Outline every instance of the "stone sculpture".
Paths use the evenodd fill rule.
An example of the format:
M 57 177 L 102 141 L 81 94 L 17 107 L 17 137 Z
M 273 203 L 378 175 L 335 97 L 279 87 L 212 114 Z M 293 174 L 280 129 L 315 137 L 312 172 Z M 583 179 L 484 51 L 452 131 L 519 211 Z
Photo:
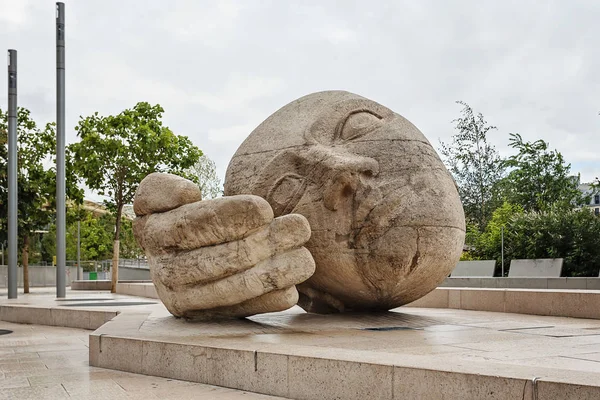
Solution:
M 224 199 L 197 202 L 188 183 L 159 183 L 177 178 L 157 174 L 149 176 L 140 186 L 134 202 L 141 204 L 135 234 L 149 256 L 153 279 L 160 297 L 174 315 L 188 317 L 242 316 L 288 308 L 298 297 L 298 305 L 310 312 L 325 313 L 355 310 L 387 310 L 416 300 L 435 288 L 454 268 L 461 254 L 465 231 L 463 210 L 453 179 L 424 135 L 406 119 L 378 103 L 348 92 L 330 91 L 305 96 L 281 108 L 255 129 L 239 148 L 230 163 L 226 174 Z M 181 195 L 173 188 L 186 186 L 188 195 Z M 252 239 L 259 231 L 269 239 Z M 262 287 L 258 290 L 246 290 L 245 286 Z M 152 181 L 160 190 L 149 190 Z M 244 274 L 252 274 L 254 281 L 247 280 Z
M 284 310 L 296 304 L 299 295 L 294 285 L 305 280 L 313 274 L 315 268 L 313 259 L 307 249 L 301 246 L 310 238 L 310 226 L 303 216 L 295 214 L 274 218 L 272 209 L 264 199 L 250 195 L 233 196 L 201 201 L 200 189 L 194 183 L 174 175 L 154 173 L 149 175 L 140 183 L 134 202 L 135 219 L 133 228 L 136 239 L 147 255 L 152 279 L 161 300 L 173 315 L 190 319 L 208 319 L 220 317 L 242 317 L 260 313 Z

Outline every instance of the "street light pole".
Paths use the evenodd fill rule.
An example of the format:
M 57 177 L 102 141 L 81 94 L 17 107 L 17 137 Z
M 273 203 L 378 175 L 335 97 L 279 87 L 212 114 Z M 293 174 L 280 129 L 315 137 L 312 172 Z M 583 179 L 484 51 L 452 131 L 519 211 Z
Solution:
M 64 3 L 57 1 L 56 28 L 56 61 L 57 83 L 57 137 L 56 178 L 56 254 L 57 258 L 56 275 L 56 291 L 58 299 L 66 297 L 66 199 L 65 186 L 66 182 L 65 169 L 65 24 Z
M 81 268 L 80 249 L 81 245 L 80 236 L 80 215 L 78 215 L 79 218 L 77 224 L 77 280 L 81 280 Z
M 17 221 L 17 167 L 18 169 L 17 160 L 17 51 L 12 49 L 8 51 L 8 252 L 8 299 L 17 299 L 17 276 L 18 272 L 17 263 L 18 240 Z
M 502 226 L 501 229 L 501 252 L 502 270 L 502 277 L 504 277 L 504 226 Z

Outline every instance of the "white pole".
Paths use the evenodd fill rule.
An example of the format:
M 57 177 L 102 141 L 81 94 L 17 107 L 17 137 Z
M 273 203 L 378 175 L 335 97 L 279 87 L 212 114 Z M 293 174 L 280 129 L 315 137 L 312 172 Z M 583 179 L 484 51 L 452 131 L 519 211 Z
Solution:
M 504 277 L 504 227 L 502 227 L 501 230 L 501 250 L 502 268 L 502 277 Z
M 81 280 L 81 266 L 80 249 L 81 245 L 80 236 L 80 220 L 78 220 L 77 225 L 77 280 Z

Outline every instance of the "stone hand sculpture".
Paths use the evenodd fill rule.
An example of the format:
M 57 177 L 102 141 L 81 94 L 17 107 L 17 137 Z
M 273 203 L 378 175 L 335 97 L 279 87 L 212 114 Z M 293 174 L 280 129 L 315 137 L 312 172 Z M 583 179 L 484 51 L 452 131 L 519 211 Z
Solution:
M 294 285 L 304 281 L 313 274 L 315 267 L 311 254 L 302 245 L 310 238 L 310 227 L 303 215 L 291 214 L 275 218 L 270 205 L 261 197 L 250 195 L 234 196 L 202 201 L 199 187 L 189 181 L 174 175 L 154 173 L 147 176 L 140 184 L 134 200 L 134 210 L 137 217 L 134 223 L 134 235 L 148 257 L 152 278 L 159 296 L 169 311 L 175 316 L 193 319 L 208 319 L 222 317 L 243 317 L 255 314 L 284 310 L 298 303 L 298 293 Z

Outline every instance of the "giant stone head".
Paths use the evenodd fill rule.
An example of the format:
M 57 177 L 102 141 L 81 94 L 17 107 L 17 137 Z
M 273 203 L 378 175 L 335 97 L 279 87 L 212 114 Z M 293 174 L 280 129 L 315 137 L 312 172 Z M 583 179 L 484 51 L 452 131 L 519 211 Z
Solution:
M 454 268 L 461 254 L 465 233 L 464 213 L 453 179 L 424 135 L 406 119 L 380 104 L 352 93 L 341 91 L 329 91 L 311 94 L 290 103 L 274 113 L 251 133 L 236 152 L 228 167 L 225 183 L 225 195 L 250 194 L 261 196 L 269 202 L 276 216 L 292 213 L 302 214 L 308 219 L 312 232 L 310 240 L 306 245 L 315 260 L 317 270 L 312 277 L 297 287 L 300 294 L 299 305 L 308 311 L 324 313 L 338 311 L 388 309 L 412 302 L 435 288 Z

